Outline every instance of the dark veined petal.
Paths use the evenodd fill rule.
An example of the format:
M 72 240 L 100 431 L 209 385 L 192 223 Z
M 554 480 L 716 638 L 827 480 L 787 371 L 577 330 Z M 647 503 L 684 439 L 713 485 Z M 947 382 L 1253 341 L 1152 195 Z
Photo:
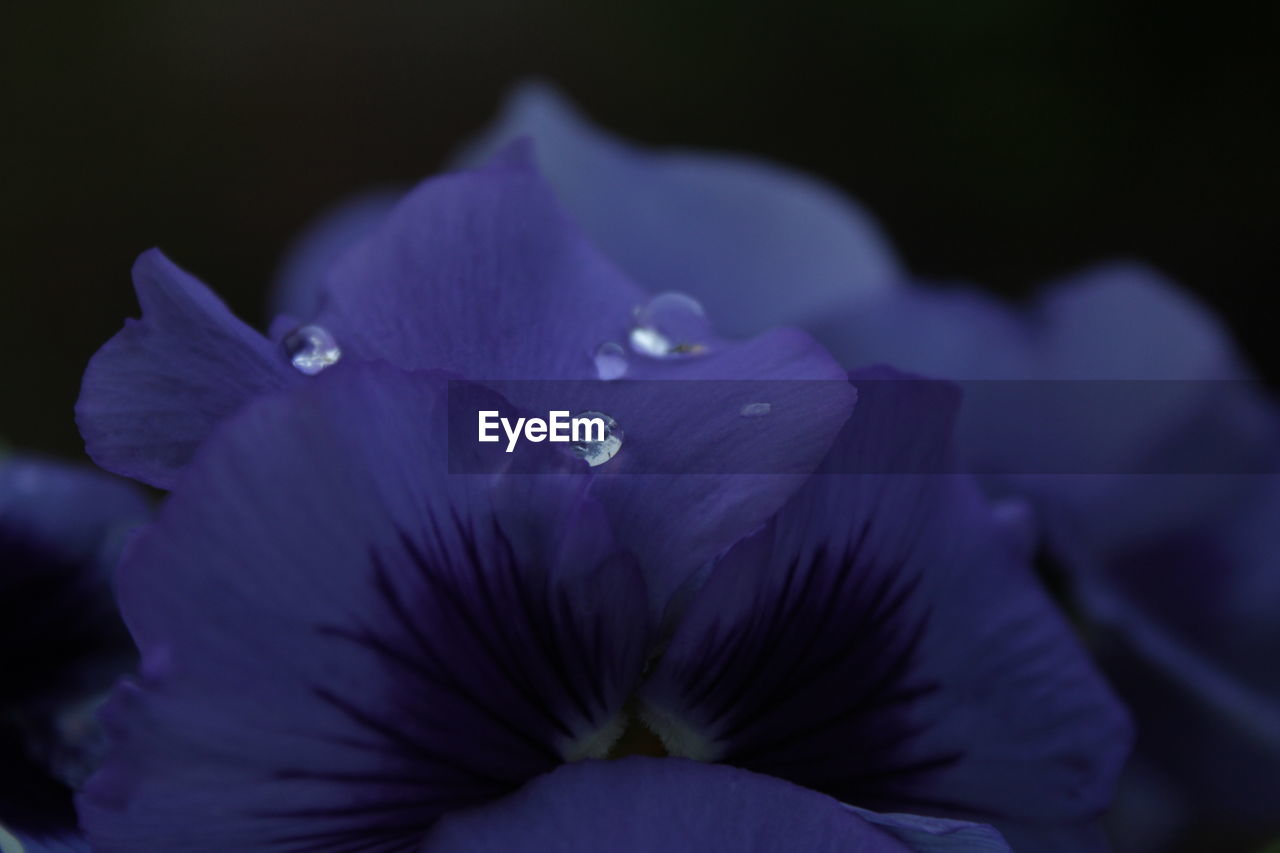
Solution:
M 218 431 L 185 474 L 151 528 L 134 545 L 120 569 L 120 604 L 144 658 L 138 680 L 120 685 L 104 716 L 116 746 L 79 801 L 82 819 L 96 850 L 410 850 L 440 814 L 498 797 L 564 760 L 603 753 L 614 736 L 618 712 L 633 689 L 649 641 L 642 580 L 632 564 L 617 554 L 602 510 L 583 494 L 588 478 L 547 474 L 449 476 L 445 384 L 441 375 L 404 373 L 386 365 L 338 365 L 300 388 L 253 404 Z
M 1008 851 L 996 832 L 987 827 L 899 815 L 882 815 L 851 809 L 830 798 L 780 780 L 729 767 L 679 760 L 634 757 L 611 762 L 587 762 L 566 766 L 532 782 L 513 796 L 477 810 L 444 819 L 423 844 L 421 853 L 535 853 L 582 853 L 602 851 L 617 853 L 683 852 L 780 853 L 784 851 L 884 853 Z
M 273 344 L 233 316 L 227 307 L 199 281 L 172 263 L 156 249 L 140 255 L 133 269 L 134 283 L 144 318 L 131 321 L 92 357 L 84 376 L 75 414 L 89 454 L 104 468 L 161 488 L 169 488 L 211 429 L 253 397 L 284 386 L 299 378 Z
M 1105 808 L 1128 747 L 1128 720 L 1041 589 L 1027 564 L 1026 535 L 1016 517 L 992 511 L 967 476 L 893 473 L 942 469 L 958 398 L 951 386 L 873 370 L 853 377 L 861 400 L 823 470 L 888 472 L 819 474 L 760 532 L 739 544 L 718 561 L 642 691 L 649 721 L 675 754 L 731 763 L 813 787 L 861 807 L 980 819 L 998 826 L 1017 850 L 1076 849 L 1082 826 Z
M 793 170 L 745 156 L 682 150 L 650 151 L 629 144 L 590 125 L 564 98 L 546 86 L 528 83 L 514 92 L 494 126 L 464 154 L 464 162 L 478 163 L 524 135 L 533 139 L 539 167 L 571 214 L 606 254 L 643 286 L 653 291 L 683 291 L 704 302 L 724 333 L 737 337 L 755 334 L 779 324 L 807 324 L 827 311 L 897 286 L 904 273 L 877 224 L 857 204 L 817 180 Z

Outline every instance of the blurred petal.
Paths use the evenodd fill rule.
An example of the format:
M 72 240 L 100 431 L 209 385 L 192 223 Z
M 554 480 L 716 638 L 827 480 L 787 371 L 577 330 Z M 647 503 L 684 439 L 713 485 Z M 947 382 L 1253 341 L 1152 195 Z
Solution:
M 0 459 L 0 674 L 0 821 L 25 837 L 53 835 L 76 825 L 69 786 L 83 776 L 83 763 L 94 760 L 95 729 L 75 713 L 79 702 L 103 690 L 131 664 L 132 645 L 114 607 L 111 574 L 124 534 L 147 518 L 148 506 L 140 492 L 127 482 L 80 465 L 15 455 Z
M 1046 286 L 1034 304 L 1020 311 L 974 289 L 928 286 L 889 291 L 873 302 L 848 306 L 843 312 L 827 316 L 817 327 L 823 342 L 849 368 L 887 361 L 902 369 L 947 379 L 1240 379 L 1243 367 L 1226 331 L 1209 312 L 1157 271 L 1137 263 L 1117 262 L 1090 267 Z
M 1280 605 L 1280 573 L 1276 556 L 1280 551 L 1280 477 L 1259 478 L 1259 495 L 1225 515 L 1110 555 L 1105 562 L 1062 546 L 1073 558 L 1075 590 L 1089 620 L 1110 630 L 1105 658 L 1126 698 L 1145 723 L 1138 745 L 1147 769 L 1175 782 L 1186 801 L 1184 813 L 1188 818 L 1261 835 L 1280 832 L 1280 816 L 1276 816 L 1273 780 L 1280 776 L 1280 672 L 1274 664 L 1280 652 L 1280 625 L 1274 617 Z
M 642 691 L 653 725 L 673 753 L 732 763 L 811 787 L 857 805 L 947 816 L 980 817 L 1036 850 L 1066 849 L 1058 835 L 1098 815 L 1106 807 L 1129 743 L 1127 718 L 1036 581 L 1026 561 L 1025 532 L 988 508 L 970 479 L 957 475 L 819 474 L 760 532 L 735 546 L 718 562 Z M 878 371 L 854 376 L 861 400 L 823 471 L 940 471 L 958 399 L 950 386 Z
M 273 316 L 284 314 L 296 317 L 314 317 L 322 308 L 324 287 L 329 270 L 342 255 L 373 233 L 403 196 L 401 191 L 384 190 L 367 192 L 345 201 L 323 213 L 303 229 L 302 235 L 288 250 L 276 278 L 271 295 L 271 312 Z
M 51 835 L 43 835 L 34 836 L 22 833 L 8 831 L 4 826 L 0 824 L 0 853 L 90 853 L 88 842 L 76 832 L 68 832 Z
M 970 382 L 958 430 L 963 457 L 973 470 L 1007 472 L 998 482 L 1001 489 L 1035 497 L 1075 516 L 1076 531 L 1102 548 L 1133 541 L 1191 522 L 1250 488 L 1247 477 L 1201 476 L 1205 473 L 1274 470 L 1280 419 L 1232 345 L 1229 334 L 1210 312 L 1153 269 L 1132 263 L 1113 263 L 1088 269 L 1049 286 L 1033 306 L 1020 312 L 976 291 L 921 288 L 897 290 L 877 302 L 835 313 L 813 331 L 840 361 L 849 367 L 882 362 L 927 375 Z M 983 380 L 1025 380 L 1025 410 L 1017 411 L 984 400 Z M 1089 458 L 1090 468 L 1068 476 L 1046 475 L 1031 462 L 1071 460 Z M 1086 384 L 1075 386 L 1057 380 L 1134 381 L 1132 400 L 1126 405 L 1123 388 L 1094 396 Z M 1111 470 L 1188 471 L 1187 476 L 1104 475 Z M 995 389 L 995 399 L 1007 400 L 1021 392 Z
M 605 516 L 583 494 L 586 478 L 544 475 L 449 477 L 444 378 L 370 365 L 338 366 L 298 389 L 254 404 L 216 433 L 146 534 L 136 542 L 120 570 L 121 606 L 143 654 L 140 680 L 119 686 L 105 717 L 117 746 L 81 798 L 81 816 L 97 850 L 174 849 L 190 850 L 379 849 L 413 844 L 443 812 L 499 797 L 566 759 L 602 754 L 619 732 L 618 713 L 638 677 L 648 642 L 643 583 L 631 564 L 617 556 Z
M 885 816 L 848 808 L 834 800 L 780 780 L 727 767 L 679 760 L 634 757 L 611 762 L 587 762 L 565 766 L 533 782 L 512 796 L 484 808 L 446 818 L 428 837 L 422 853 L 537 851 L 543 853 L 684 851 L 760 851 L 903 853 L 910 851 L 1008 851 L 995 832 L 978 825 L 926 820 L 904 815 Z
M 145 520 L 149 513 L 149 504 L 141 490 L 125 480 L 96 471 L 87 464 L 76 464 L 15 453 L 0 460 L 0 541 L 15 545 L 22 541 L 27 549 L 37 549 L 55 558 L 78 563 L 105 574 L 108 563 L 113 560 L 120 535 Z
M 463 155 L 463 162 L 479 163 L 519 137 L 532 137 L 539 167 L 569 211 L 598 246 L 641 285 L 654 291 L 683 291 L 705 303 L 722 332 L 734 337 L 751 335 L 780 324 L 801 324 L 814 321 L 831 308 L 895 287 L 902 275 L 898 262 L 873 219 L 855 203 L 819 181 L 795 171 L 744 156 L 683 151 L 652 152 L 633 146 L 590 125 L 562 96 L 546 86 L 528 83 L 513 94 L 495 125 Z
M 829 312 L 808 327 L 844 366 L 854 369 L 876 364 L 886 364 L 923 375 L 956 380 L 1027 379 L 1039 376 L 1039 363 L 1031 354 L 1035 334 L 1018 314 L 993 297 L 973 289 L 922 286 L 892 290 L 874 299 Z
M 212 428 L 255 396 L 285 386 L 298 378 L 272 343 L 234 317 L 225 305 L 199 281 L 175 265 L 156 249 L 142 254 L 133 267 L 134 283 L 144 318 L 130 322 L 97 352 L 87 367 L 76 409 L 77 420 L 89 454 L 104 468 L 162 488 L 169 488 Z

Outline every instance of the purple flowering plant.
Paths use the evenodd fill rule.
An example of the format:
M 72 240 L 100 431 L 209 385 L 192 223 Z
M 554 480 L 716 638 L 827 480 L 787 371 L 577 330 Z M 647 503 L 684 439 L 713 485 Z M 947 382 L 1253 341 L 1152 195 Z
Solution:
M 1275 830 L 1274 788 L 1224 779 L 1265 779 L 1280 760 L 1280 683 L 1265 654 L 1280 645 L 1267 605 L 1280 594 L 1272 559 L 1276 435 L 1274 410 L 1214 320 L 1151 270 L 1130 263 L 1098 267 L 1050 287 L 1034 306 L 1017 311 L 970 289 L 915 282 L 866 212 L 813 179 L 744 157 L 641 150 L 593 128 L 550 89 L 519 89 L 493 128 L 462 151 L 455 168 L 404 193 L 365 197 L 333 213 L 294 248 L 272 298 L 277 317 L 265 335 L 237 319 L 206 286 L 154 249 L 134 265 L 140 312 L 90 360 L 75 414 L 90 455 L 103 469 L 169 492 L 118 559 L 30 557 L 35 497 L 16 498 L 1 519 L 5 580 L 95 576 L 103 589 L 53 606 L 84 614 L 113 594 L 138 654 L 107 669 L 122 674 L 99 715 L 106 742 L 91 751 L 92 777 L 67 778 L 45 760 L 23 777 L 56 790 L 46 819 L 0 787 L 0 848 L 66 844 L 104 851 L 651 850 L 1079 851 L 1107 849 L 1105 815 L 1117 845 L 1154 851 L 1191 826 Z M 1002 409 L 972 404 L 974 382 L 1161 381 L 1160 406 L 1129 406 L 1123 418 L 1065 417 L 1051 449 L 1062 458 L 1089 447 L 1096 471 L 1046 471 L 1025 464 L 1045 435 Z M 476 411 L 558 411 L 605 415 L 606 433 L 569 447 L 529 443 L 514 454 L 473 440 Z M 146 505 L 116 479 L 51 513 L 73 541 L 103 542 L 94 518 L 143 520 Z M 88 649 L 31 663 L 40 679 L 81 671 Z M 20 680 L 3 708 L 66 708 Z M 1168 745 L 1191 730 L 1204 734 L 1203 752 Z M 30 760 L 30 728 L 17 728 L 13 748 Z M 77 674 L 77 698 L 102 691 Z M 25 587 L 7 598 L 29 613 Z

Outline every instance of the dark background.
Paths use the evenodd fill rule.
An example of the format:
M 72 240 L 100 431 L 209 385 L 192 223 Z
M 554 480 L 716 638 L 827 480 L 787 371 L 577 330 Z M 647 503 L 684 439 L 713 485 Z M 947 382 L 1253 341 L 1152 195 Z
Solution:
M 127 273 L 136 253 L 157 244 L 215 288 L 246 320 L 262 321 L 263 291 L 288 240 L 320 208 L 371 184 L 404 183 L 436 170 L 461 140 L 487 123 L 510 84 L 531 73 L 551 79 L 602 124 L 640 141 L 748 150 L 812 170 L 861 199 L 881 218 L 914 272 L 979 281 L 1014 297 L 1075 266 L 1115 254 L 1144 257 L 1194 290 L 1226 318 L 1266 377 L 1280 377 L 1269 298 L 1280 256 L 1279 86 L 1275 61 L 1280 3 L 1175 4 L 1086 0 L 895 0 L 875 4 L 636 1 L 622 8 L 599 2 L 264 2 L 260 0 L 115 0 L 109 3 L 7 2 L 0 13 L 0 311 L 0 430 L 13 444 L 66 453 L 79 452 L 71 411 L 84 362 L 136 309 Z

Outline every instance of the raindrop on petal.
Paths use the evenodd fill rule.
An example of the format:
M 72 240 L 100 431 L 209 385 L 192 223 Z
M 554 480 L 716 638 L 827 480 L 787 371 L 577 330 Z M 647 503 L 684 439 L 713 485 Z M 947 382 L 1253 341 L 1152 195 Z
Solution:
M 745 405 L 740 409 L 740 416 L 751 418 L 764 416 L 769 414 L 771 410 L 771 404 L 767 402 L 753 402 Z
M 703 308 L 698 301 L 685 294 L 670 292 L 658 295 L 634 312 L 635 324 L 629 335 L 630 346 L 636 353 L 655 358 L 668 358 L 706 353 L 710 332 Z
M 338 362 L 342 355 L 341 350 L 331 334 L 321 326 L 306 325 L 285 336 L 282 344 L 286 355 L 295 369 L 308 376 L 313 376 Z
M 638 326 L 631 330 L 629 340 L 631 346 L 634 351 L 640 354 L 656 358 L 663 358 L 671 354 L 673 347 L 670 341 L 653 328 Z
M 661 325 L 670 320 L 680 320 L 687 317 L 705 317 L 704 307 L 695 298 L 683 293 L 671 291 L 658 294 L 647 303 L 635 309 L 635 316 L 638 323 L 644 325 Z
M 594 362 L 598 377 L 601 381 L 611 381 L 622 377 L 627 371 L 628 367 L 627 356 L 622 346 L 614 342 L 607 342 L 600 345 L 594 356 Z
M 569 447 L 573 454 L 584 460 L 593 467 L 603 464 L 613 458 L 621 448 L 624 436 L 622 429 L 612 417 L 598 411 L 585 411 L 571 417 L 571 442 Z M 599 423 L 603 421 L 603 430 Z

